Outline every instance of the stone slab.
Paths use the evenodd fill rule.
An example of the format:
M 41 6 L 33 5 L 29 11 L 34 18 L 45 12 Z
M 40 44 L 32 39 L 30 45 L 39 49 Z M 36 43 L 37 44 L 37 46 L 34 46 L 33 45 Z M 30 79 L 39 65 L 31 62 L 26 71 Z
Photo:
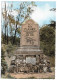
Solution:
M 31 47 L 35 46 L 39 46 L 38 47 L 40 46 L 39 35 L 39 28 L 38 24 L 37 24 L 31 19 L 27 20 L 23 25 L 22 23 L 21 34 L 20 46 L 33 46 Z

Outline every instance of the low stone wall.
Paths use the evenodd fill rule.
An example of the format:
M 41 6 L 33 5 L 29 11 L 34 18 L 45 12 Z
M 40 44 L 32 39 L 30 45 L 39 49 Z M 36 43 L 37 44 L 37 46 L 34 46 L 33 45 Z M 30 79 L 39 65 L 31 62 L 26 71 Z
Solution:
M 35 54 L 31 55 L 22 55 L 18 54 L 20 55 L 14 55 L 15 58 L 13 59 L 12 57 L 11 64 L 9 70 L 9 72 L 16 73 L 23 73 L 21 72 L 26 73 L 30 73 L 30 72 L 34 73 L 37 72 L 35 73 L 44 72 L 51 72 L 50 65 L 49 59 L 48 61 L 47 58 L 44 58 L 46 57 L 42 54 L 38 55 L 40 54 L 36 55 Z M 31 59 L 32 60 L 27 62 L 26 59 L 27 58 L 29 58 L 30 56 Z M 36 60 L 34 64 L 33 65 L 32 59 L 33 61 L 33 58 Z

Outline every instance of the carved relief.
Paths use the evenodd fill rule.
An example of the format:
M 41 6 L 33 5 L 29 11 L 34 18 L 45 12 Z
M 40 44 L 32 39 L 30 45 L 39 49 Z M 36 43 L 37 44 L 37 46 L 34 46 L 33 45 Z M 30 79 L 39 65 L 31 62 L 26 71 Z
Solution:
M 26 42 L 30 44 L 34 45 L 34 43 L 35 39 L 28 37 L 26 37 Z

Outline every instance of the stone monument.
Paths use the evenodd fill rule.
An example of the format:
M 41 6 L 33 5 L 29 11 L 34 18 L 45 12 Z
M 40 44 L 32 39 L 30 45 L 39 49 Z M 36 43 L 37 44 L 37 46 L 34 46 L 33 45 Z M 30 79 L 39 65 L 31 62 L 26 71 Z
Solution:
M 47 70 L 47 60 L 46 62 L 43 56 L 43 52 L 44 51 L 40 50 L 40 45 L 39 30 L 39 25 L 31 19 L 29 19 L 27 20 L 22 24 L 21 31 L 21 33 L 20 46 L 14 53 L 14 57 L 13 55 L 14 58 L 11 62 L 10 71 L 13 72 L 19 73 L 22 72 L 26 73 L 25 72 L 27 73 L 32 72 L 34 73 L 35 72 L 44 72 L 42 71 L 46 72 Z
M 20 46 L 23 46 L 21 47 L 25 46 L 29 46 L 36 47 L 34 46 L 40 47 L 39 34 L 39 28 L 38 24 L 37 24 L 31 19 L 29 20 L 24 23 L 23 24 L 21 30 L 21 35 Z

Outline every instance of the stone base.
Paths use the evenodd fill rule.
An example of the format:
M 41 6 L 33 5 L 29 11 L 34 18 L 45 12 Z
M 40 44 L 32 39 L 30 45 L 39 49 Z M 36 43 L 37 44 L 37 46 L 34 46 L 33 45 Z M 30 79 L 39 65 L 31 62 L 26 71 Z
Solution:
M 20 47 L 13 53 L 16 55 L 38 55 L 43 53 L 44 52 L 37 47 L 29 47 L 25 46 L 27 47 Z
M 43 55 L 43 51 L 42 51 L 37 47 L 19 47 L 15 52 L 11 62 L 10 71 L 11 72 L 12 71 L 13 72 L 19 73 L 24 72 L 25 73 L 34 72 L 32 73 L 37 72 L 44 72 L 42 71 L 46 72 L 48 68 L 47 69 L 47 64 L 49 65 L 49 63 L 47 63 L 47 59 L 46 57 L 46 60 L 44 56 Z M 45 68 L 45 69 L 44 70 L 44 68 Z M 13 71 L 12 70 L 13 68 Z

